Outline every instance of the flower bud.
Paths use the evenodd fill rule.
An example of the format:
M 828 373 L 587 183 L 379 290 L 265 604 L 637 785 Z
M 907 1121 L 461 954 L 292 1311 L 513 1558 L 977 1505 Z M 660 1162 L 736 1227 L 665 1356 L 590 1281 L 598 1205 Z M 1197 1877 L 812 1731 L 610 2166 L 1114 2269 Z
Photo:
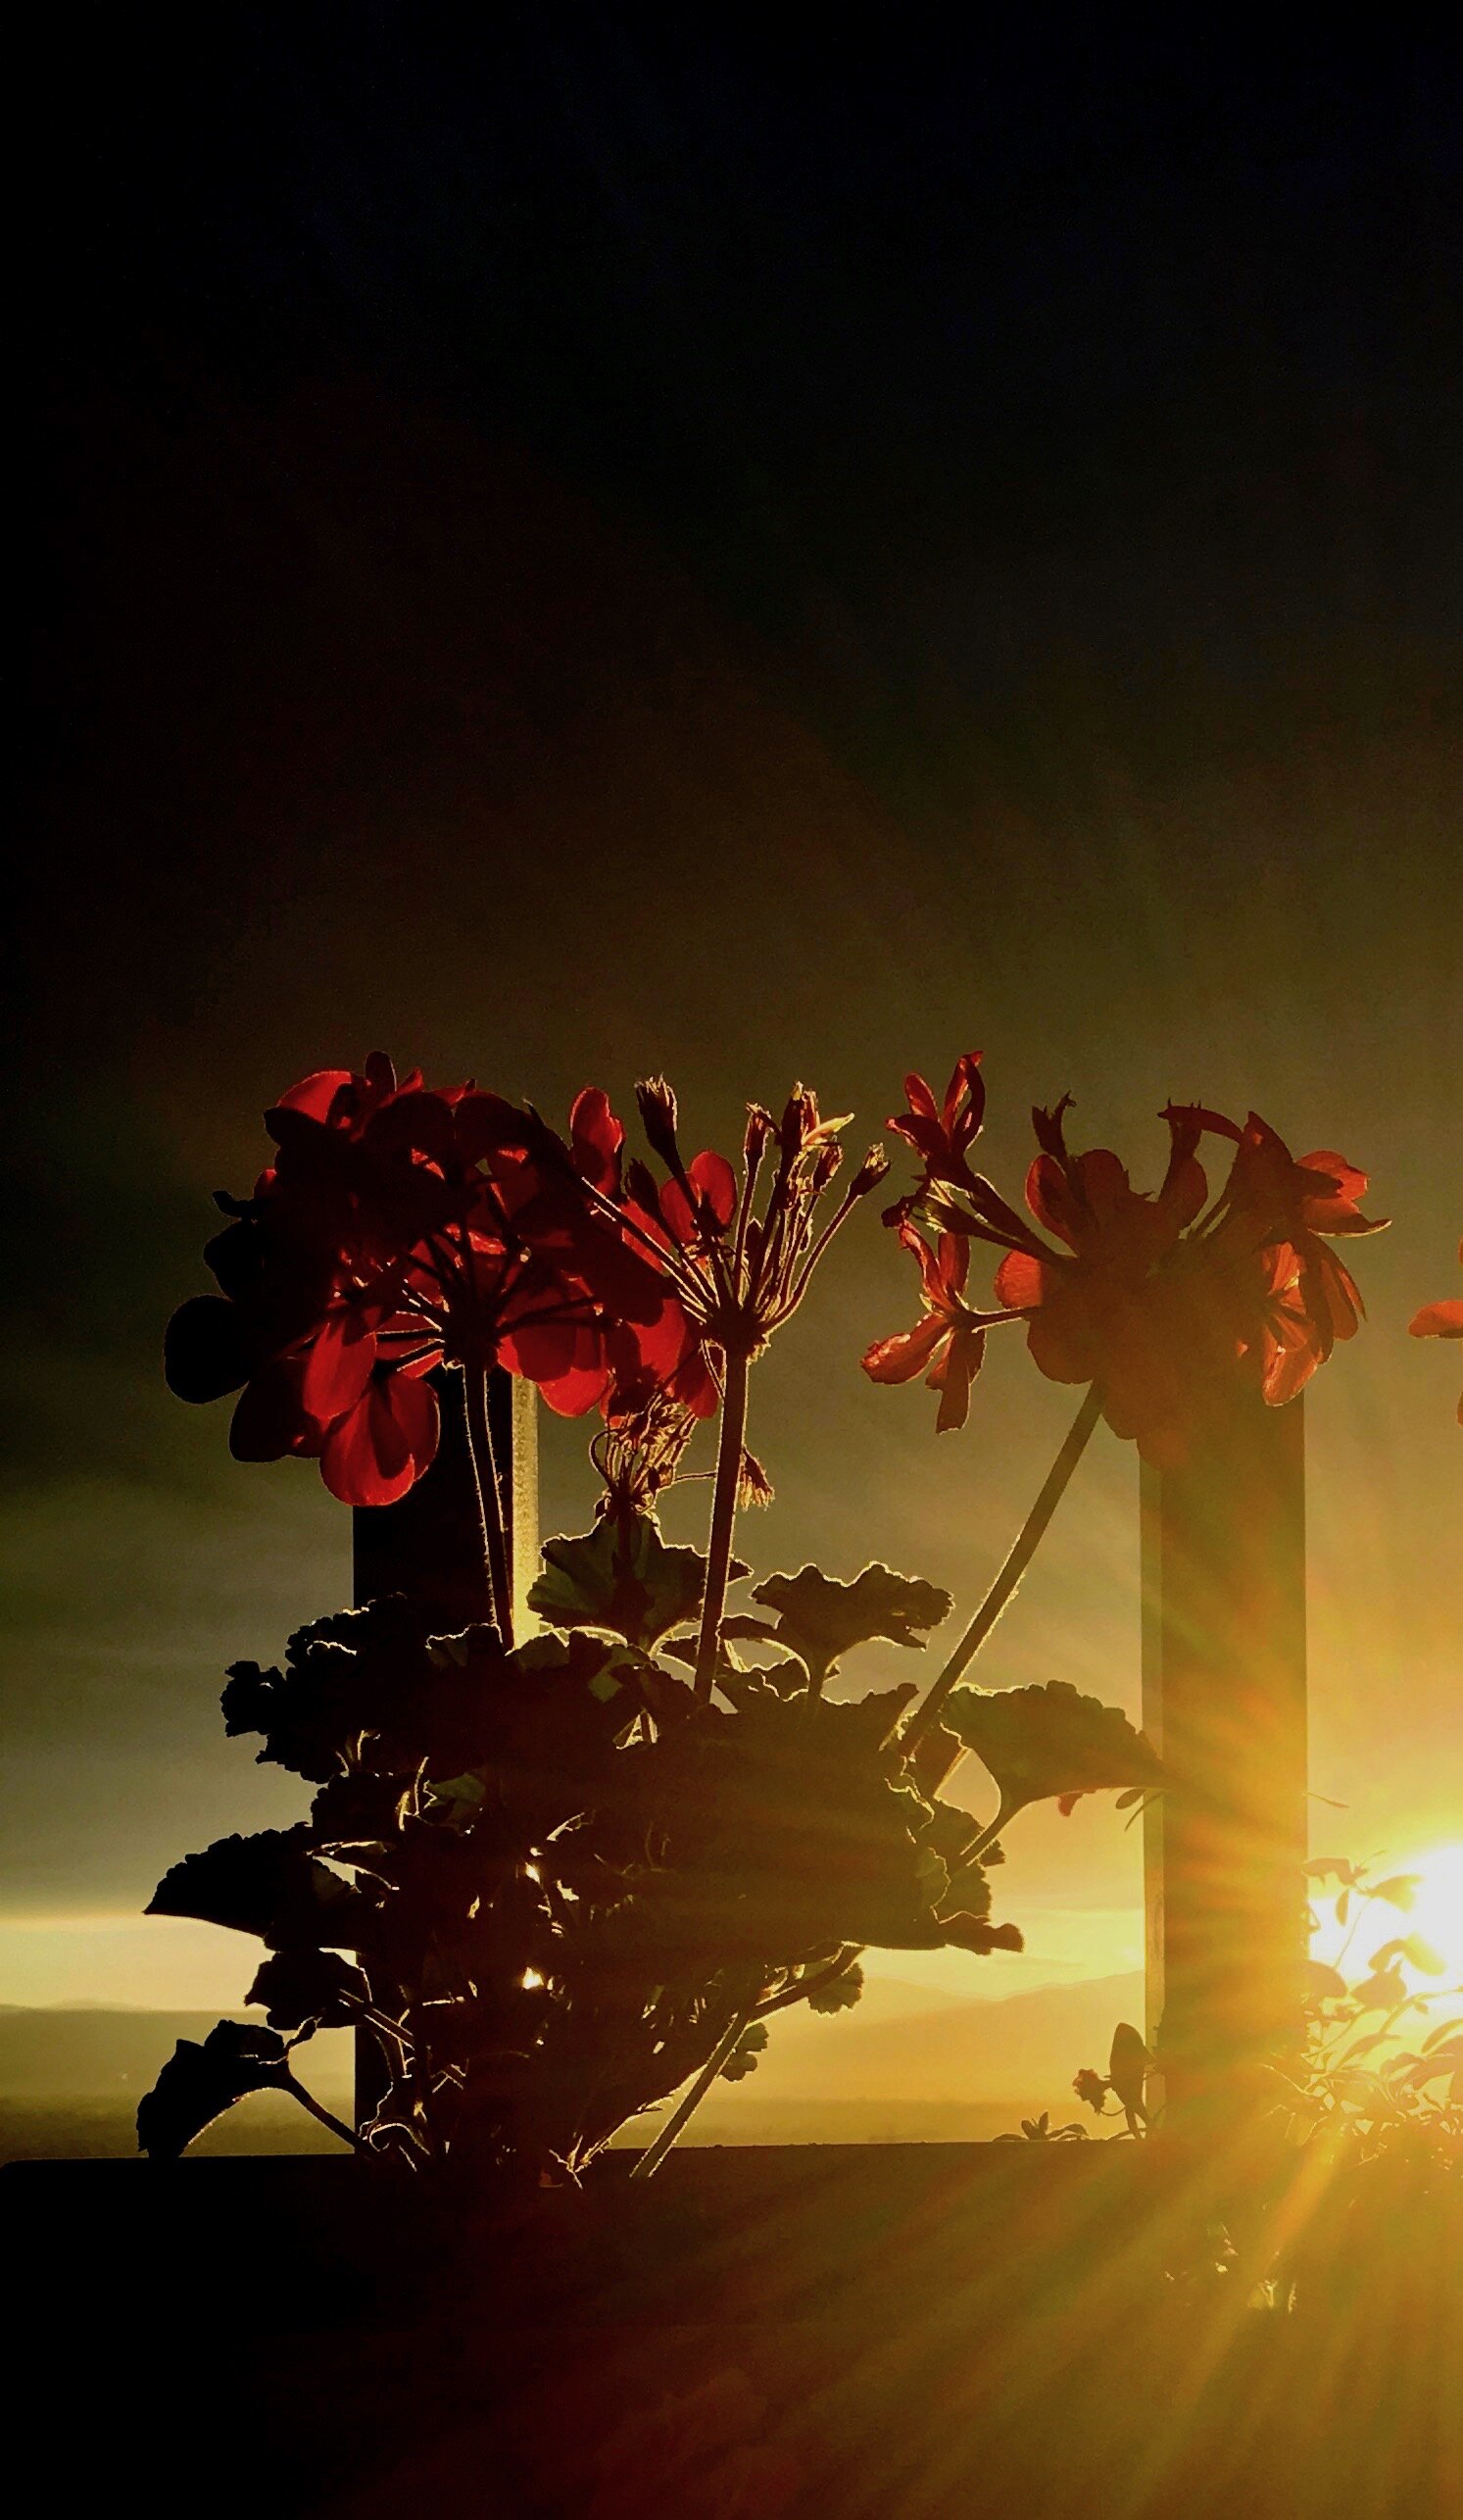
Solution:
M 809 1185 L 814 1198 L 820 1197 L 842 1163 L 842 1152 L 835 1141 L 826 1141 L 816 1150 L 809 1176 Z
M 659 1188 L 656 1178 L 642 1160 L 632 1156 L 625 1169 L 625 1186 L 631 1199 L 641 1208 L 653 1215 L 659 1214 Z
M 862 1197 L 885 1177 L 890 1167 L 890 1157 L 881 1145 L 875 1144 L 869 1148 L 850 1187 L 849 1196 L 853 1198 Z
M 750 1166 L 759 1162 L 768 1144 L 777 1132 L 776 1124 L 770 1112 L 759 1105 L 752 1104 L 748 1106 L 748 1117 L 744 1145 L 744 1160 Z
M 637 1103 L 646 1136 L 654 1152 L 678 1172 L 681 1162 L 677 1141 L 678 1112 L 675 1094 L 664 1076 L 658 1075 L 639 1081 L 635 1089 Z
M 801 1083 L 795 1085 L 784 1108 L 778 1133 L 784 1163 L 791 1162 L 802 1150 L 808 1137 L 818 1126 L 818 1112 L 816 1094 L 805 1088 Z

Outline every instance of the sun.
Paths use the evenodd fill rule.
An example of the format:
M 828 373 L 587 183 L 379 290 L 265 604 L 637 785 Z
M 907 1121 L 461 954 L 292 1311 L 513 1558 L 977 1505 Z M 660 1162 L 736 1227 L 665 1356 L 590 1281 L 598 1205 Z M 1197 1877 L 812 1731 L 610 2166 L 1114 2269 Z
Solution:
M 1417 1933 L 1443 1960 L 1450 1982 L 1463 1978 L 1463 1842 L 1451 1842 L 1424 1852 L 1398 1868 L 1418 1877 L 1413 1902 L 1407 1915 L 1405 1930 Z

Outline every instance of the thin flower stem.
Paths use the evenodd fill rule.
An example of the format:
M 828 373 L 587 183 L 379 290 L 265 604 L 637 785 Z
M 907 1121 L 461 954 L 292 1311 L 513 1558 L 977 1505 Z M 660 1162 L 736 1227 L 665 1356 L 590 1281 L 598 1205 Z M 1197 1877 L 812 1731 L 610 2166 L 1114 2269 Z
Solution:
M 1100 1385 L 1093 1383 L 1036 1501 L 992 1586 L 935 1682 L 911 1717 L 901 1739 L 906 1756 L 936 1723 L 943 1705 L 989 1636 L 1017 1588 L 1047 1529 L 1057 1505 L 1100 1417 L 1104 1397 Z
M 695 1699 L 708 1703 L 713 1686 L 731 1556 L 746 1426 L 749 1369 L 749 1359 L 736 1348 L 725 1351 L 721 1422 L 708 1544 L 707 1575 L 695 1673 Z
M 629 2172 L 630 2179 L 653 2176 L 714 2083 L 753 2017 L 753 2007 L 736 2012 L 702 2070 L 656 2138 Z
M 950 1876 L 947 1900 L 978 1865 L 981 1855 L 997 1841 L 1011 1818 L 1024 1806 L 1020 1804 L 1010 1805 L 1002 1799 L 995 1818 L 963 1852 Z
M 743 1293 L 744 1265 L 749 1227 L 752 1222 L 756 1184 L 764 1153 L 763 1145 L 755 1144 L 754 1151 L 746 1158 L 744 1184 L 737 1213 L 731 1267 L 731 1279 L 734 1293 L 739 1299 Z
M 812 1274 L 834 1238 L 866 1194 L 851 1185 L 833 1215 L 820 1233 L 799 1270 L 782 1317 L 788 1317 L 801 1307 Z
M 506 1648 L 513 1645 L 513 1616 L 512 1580 L 502 1496 L 497 1477 L 487 1402 L 487 1370 L 469 1363 L 462 1368 L 469 1455 L 477 1499 L 492 1615 Z
M 308 2089 L 291 2074 L 286 2074 L 282 2087 L 317 2121 L 355 2149 L 362 2150 L 368 2149 L 362 2138 L 315 2099 Z
M 704 1286 L 697 1273 L 684 1263 L 669 1237 L 658 1238 L 641 1226 L 627 1209 L 617 1206 L 592 1185 L 576 1177 L 576 1183 L 587 1203 L 604 1220 L 639 1243 L 660 1269 L 684 1293 L 696 1297 L 704 1295 Z

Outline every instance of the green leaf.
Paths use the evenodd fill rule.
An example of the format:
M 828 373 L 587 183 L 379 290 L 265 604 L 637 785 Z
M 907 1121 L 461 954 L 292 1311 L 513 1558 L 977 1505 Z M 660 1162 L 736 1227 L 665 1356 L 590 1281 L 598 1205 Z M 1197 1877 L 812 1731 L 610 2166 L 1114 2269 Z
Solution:
M 721 1696 L 734 1707 L 744 1707 L 756 1699 L 768 1696 L 791 1698 L 808 1690 L 809 1676 L 805 1664 L 798 1657 L 784 1656 L 774 1664 L 733 1670 L 723 1658 L 718 1665 L 715 1685 Z M 694 1648 L 687 1648 L 686 1658 L 694 1661 Z M 673 1646 L 666 1651 L 674 1653 L 678 1650 Z
M 999 1950 L 1018 1952 L 1024 1950 L 1024 1938 L 1019 1928 L 1012 1923 L 993 1924 L 986 1918 L 964 1910 L 938 1919 L 947 1945 L 981 1956 Z
M 1421 1876 L 1417 1874 L 1403 1874 L 1391 1877 L 1374 1887 L 1369 1894 L 1372 1898 L 1382 1900 L 1405 1912 L 1410 1910 L 1415 1902 L 1416 1893 L 1421 1884 Z
M 1120 2022 L 1114 2032 L 1110 2052 L 1107 2078 L 1112 2092 L 1128 2115 L 1130 2128 L 1135 2129 L 1138 2122 L 1146 2122 L 1147 2114 L 1144 2097 L 1146 2078 L 1154 2066 L 1154 2059 L 1138 2030 L 1130 2023 Z
M 297 1947 L 272 1955 L 262 1963 L 244 2001 L 251 2005 L 264 2005 L 271 2030 L 288 2032 L 349 2026 L 358 2020 L 361 2008 L 368 1999 L 368 1987 L 363 1972 L 335 1952 Z
M 243 1662 L 232 1665 L 221 1702 L 228 1734 L 258 1733 L 265 1739 L 260 1760 L 276 1763 L 319 1785 L 335 1780 L 347 1762 L 412 1780 L 424 1763 L 432 1773 L 458 1774 L 486 1754 L 481 1723 L 484 1699 L 506 1657 L 496 1629 L 480 1624 L 452 1636 L 432 1637 L 424 1610 L 393 1595 L 355 1610 L 332 1613 L 297 1631 L 289 1640 L 283 1669 Z
M 1425 1974 L 1443 1975 L 1448 1963 L 1420 1934 L 1390 1940 L 1371 1955 L 1369 1966 L 1375 1972 L 1383 1972 L 1393 1968 L 1398 1959 L 1405 1959 L 1412 1967 Z
M 1348 1993 L 1346 1982 L 1340 1972 L 1327 1964 L 1311 1960 L 1306 1964 L 1306 1980 L 1309 1993 L 1313 2000 L 1320 2001 L 1343 1999 Z
M 982 1759 L 999 1787 L 1003 1811 L 1008 1814 L 1042 1799 L 1056 1798 L 1065 1809 L 1085 1794 L 1114 1788 L 1157 1789 L 1164 1782 L 1162 1767 L 1146 1740 L 1119 1710 L 1079 1693 L 1070 1683 L 1054 1681 L 996 1693 L 965 1687 L 953 1691 L 942 1709 L 942 1722 Z
M 1398 2060 L 1405 2070 L 1394 2069 L 1391 2078 L 1400 2085 L 1419 2091 L 1444 2076 L 1450 2077 L 1450 2092 L 1454 2100 L 1463 2099 L 1463 2036 L 1457 2035 L 1457 2024 L 1446 2024 L 1445 2028 L 1452 2034 L 1440 2047 L 1430 2044 L 1431 2052 L 1422 2057 Z
M 855 1962 L 835 1976 L 811 1988 L 805 1999 L 808 2010 L 813 2013 L 831 2015 L 853 2007 L 861 2000 L 865 1982 L 862 1967 Z
M 614 1946 L 613 1966 L 640 1964 L 668 1979 L 681 1967 L 754 1962 L 785 1966 L 845 1943 L 894 1949 L 939 1949 L 945 1938 L 935 1910 L 948 1890 L 948 1867 L 919 1839 L 930 1808 L 906 1787 L 898 1751 L 884 1747 L 888 1710 L 876 1700 L 849 1704 L 803 1694 L 785 1701 L 769 1691 L 731 1713 L 708 1708 L 616 1754 L 610 1803 L 601 1804 L 601 1828 L 620 1851 L 614 1859 L 631 1867 L 630 1895 L 606 1929 Z
M 230 1836 L 184 1859 L 166 1873 L 146 1910 L 149 1914 L 186 1917 L 256 1935 L 275 1949 L 298 1945 L 355 1949 L 371 1910 L 362 1894 L 310 1853 L 311 1828 L 302 1824 L 288 1831 L 268 1830 L 250 1837 Z
M 721 2078 L 737 2083 L 756 2070 L 758 2055 L 768 2047 L 768 2032 L 765 2023 L 756 2022 L 748 2026 L 721 2068 Z
M 1390 2011 L 1410 2002 L 1410 1992 L 1397 1969 L 1393 1967 L 1374 1971 L 1368 1978 L 1350 1990 L 1353 2000 L 1362 2011 L 1375 2010 Z
M 813 1565 L 805 1565 L 796 1577 L 777 1573 L 754 1588 L 753 1598 L 777 1613 L 775 1639 L 800 1656 L 819 1688 L 846 1652 L 880 1637 L 905 1647 L 923 1648 L 926 1632 L 939 1624 L 950 1612 L 952 1597 L 934 1585 L 897 1574 L 874 1562 L 849 1584 L 829 1578 Z
M 704 1598 L 707 1562 L 702 1552 L 664 1543 L 656 1516 L 638 1511 L 625 1516 L 605 1516 L 588 1535 L 552 1538 L 543 1548 L 544 1570 L 530 1589 L 528 1607 L 551 1624 L 565 1629 L 586 1627 L 609 1632 L 647 1652 L 673 1629 L 698 1618 Z M 733 1580 L 750 1570 L 733 1560 Z
M 180 2040 L 153 2089 L 139 2103 L 136 2121 L 139 2148 L 153 2157 L 176 2158 L 202 2130 L 249 2092 L 286 2086 L 291 2077 L 285 2044 L 275 2031 L 223 2020 L 201 2044 Z

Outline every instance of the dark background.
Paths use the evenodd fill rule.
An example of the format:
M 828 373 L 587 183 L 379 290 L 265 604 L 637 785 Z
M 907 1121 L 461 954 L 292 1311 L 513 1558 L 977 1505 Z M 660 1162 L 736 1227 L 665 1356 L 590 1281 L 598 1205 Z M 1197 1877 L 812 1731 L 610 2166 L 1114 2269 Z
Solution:
M 872 28 L 510 10 L 465 32 L 461 12 L 366 7 L 56 18 L 31 39 L 15 110 L 24 161 L 21 387 L 36 445 L 14 489 L 34 559 L 31 778 L 18 829 L 7 1177 L 18 1194 L 6 1408 L 11 1915 L 133 1911 L 182 1846 L 294 1805 L 217 1736 L 216 1672 L 344 1591 L 346 1529 L 308 1469 L 235 1470 L 219 1413 L 187 1413 L 160 1390 L 157 1343 L 171 1304 L 196 1287 L 213 1185 L 246 1186 L 264 1146 L 256 1115 L 296 1074 L 384 1047 L 561 1110 L 577 1084 L 670 1069 L 700 1143 L 803 1073 L 873 1135 L 906 1067 L 987 1050 L 993 1167 L 1018 1181 L 1031 1101 L 1077 1093 L 1079 1143 L 1116 1142 L 1147 1181 L 1169 1094 L 1263 1110 L 1298 1149 L 1334 1144 L 1372 1168 L 1392 1234 L 1360 1255 L 1374 1321 L 1311 1404 L 1317 1785 L 1353 1805 L 1338 1829 L 1356 1853 L 1459 1824 L 1457 1446 L 1448 1353 L 1406 1341 L 1415 1306 L 1452 1291 L 1463 1197 L 1460 1122 L 1459 92 L 1448 55 L 1383 25 L 1354 49 L 1332 27 L 1239 38 L 978 13 L 954 44 L 891 12 Z M 756 1549 L 764 1564 L 882 1556 L 974 1597 L 1038 1483 L 1069 1408 L 1008 1341 L 962 1437 L 934 1442 L 932 1402 L 861 1383 L 858 1350 L 913 1314 L 903 1264 L 870 1222 L 764 1373 L 755 1430 L 780 1493 Z M 1107 1439 L 986 1676 L 1068 1676 L 1133 1703 L 1133 1456 Z M 1089 1807 L 1030 1840 L 1052 1897 L 1128 1897 L 1134 1847 Z M 576 1437 L 550 1448 L 550 1517 L 585 1517 Z

